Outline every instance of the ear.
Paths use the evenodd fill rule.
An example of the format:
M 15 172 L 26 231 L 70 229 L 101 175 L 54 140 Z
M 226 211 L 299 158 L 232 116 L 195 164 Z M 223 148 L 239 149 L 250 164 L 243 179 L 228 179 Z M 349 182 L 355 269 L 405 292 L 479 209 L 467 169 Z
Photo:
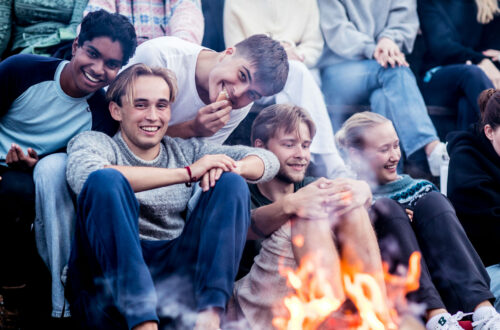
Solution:
M 72 48 L 72 56 L 75 56 L 76 51 L 78 47 L 78 37 L 73 41 Z
M 122 116 L 121 109 L 118 105 L 118 104 L 112 101 L 109 104 L 109 110 L 111 115 L 113 119 L 119 122 L 123 121 L 122 120 Z
M 483 129 L 486 136 L 490 141 L 492 141 L 494 140 L 494 136 L 493 135 L 494 131 L 490 124 L 486 124 Z
M 265 148 L 265 145 L 262 140 L 258 139 L 257 138 L 254 142 L 254 147 L 259 148 Z

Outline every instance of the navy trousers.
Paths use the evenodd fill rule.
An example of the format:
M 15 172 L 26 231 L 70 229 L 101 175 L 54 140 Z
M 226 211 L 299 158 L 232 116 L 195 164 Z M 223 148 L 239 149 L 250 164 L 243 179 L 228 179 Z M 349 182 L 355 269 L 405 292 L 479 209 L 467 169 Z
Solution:
M 432 74 L 432 78 L 427 82 L 420 82 L 419 86 L 426 104 L 437 105 L 447 107 L 452 107 L 457 109 L 457 130 L 466 130 L 470 124 L 477 122 L 479 115 L 478 97 L 483 90 L 494 87 L 492 83 L 483 71 L 477 65 L 455 64 L 453 65 L 445 65 Z
M 69 264 L 68 277 L 69 286 L 68 295 L 72 314 L 84 328 L 105 329 L 131 328 L 140 323 L 151 320 L 160 322 L 161 327 L 164 320 L 175 319 L 182 324 L 176 328 L 191 327 L 195 317 L 178 321 L 180 317 L 188 315 L 194 316 L 196 312 L 213 306 L 224 309 L 230 296 L 250 223 L 250 202 L 248 188 L 242 177 L 232 173 L 224 173 L 216 185 L 207 192 L 203 193 L 196 207 L 188 219 L 181 235 L 176 239 L 165 241 L 150 241 L 140 240 L 138 227 L 139 205 L 127 180 L 117 170 L 105 169 L 91 173 L 78 198 L 78 220 Z
M 480 259 L 466 235 L 450 202 L 441 194 L 437 192 L 431 192 L 420 199 L 415 206 L 412 223 L 402 207 L 394 201 L 387 199 L 381 199 L 376 202 L 373 208 L 376 215 L 374 224 L 381 248 L 383 259 L 390 262 L 393 267 L 399 264 L 407 265 L 409 257 L 413 251 L 420 251 L 422 255 L 422 270 L 419 290 L 410 296 L 409 299 L 421 303 L 425 303 L 428 309 L 445 307 L 451 314 L 458 311 L 471 312 L 482 301 L 495 299 L 489 289 L 489 277 Z

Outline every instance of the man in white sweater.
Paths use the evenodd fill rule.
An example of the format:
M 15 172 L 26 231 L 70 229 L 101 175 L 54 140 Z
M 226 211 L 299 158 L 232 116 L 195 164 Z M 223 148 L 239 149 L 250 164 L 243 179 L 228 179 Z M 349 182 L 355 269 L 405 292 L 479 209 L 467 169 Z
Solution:
M 175 318 L 174 309 L 184 308 L 177 327 L 193 326 L 197 329 L 219 329 L 221 316 L 231 292 L 250 221 L 249 192 L 243 178 L 255 182 L 271 179 L 280 167 L 274 155 L 264 150 L 238 146 L 233 147 L 207 143 L 195 138 L 187 140 L 166 136 L 177 88 L 173 72 L 163 68 L 151 68 L 141 63 L 124 70 L 110 86 L 107 93 L 112 117 L 120 123 L 120 131 L 112 138 L 97 132 L 77 135 L 68 145 L 67 179 L 69 184 L 78 197 L 78 217 L 74 244 L 68 270 L 69 296 L 73 316 L 86 327 L 109 328 L 119 326 L 136 329 L 156 329 L 168 318 Z M 204 191 L 194 210 L 187 217 L 184 213 L 194 184 L 200 181 Z

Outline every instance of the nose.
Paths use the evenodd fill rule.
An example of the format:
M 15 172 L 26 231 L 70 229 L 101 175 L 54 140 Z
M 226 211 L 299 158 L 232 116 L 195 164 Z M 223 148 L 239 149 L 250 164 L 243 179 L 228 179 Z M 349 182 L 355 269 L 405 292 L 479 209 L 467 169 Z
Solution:
M 401 153 L 399 148 L 391 148 L 390 159 L 392 161 L 398 161 L 400 159 Z
M 159 118 L 158 115 L 156 107 L 152 106 L 147 110 L 146 117 L 146 119 L 150 121 L 155 121 Z
M 99 61 L 95 61 L 93 67 L 92 65 L 93 74 L 98 75 L 103 75 L 104 73 L 104 62 L 101 60 L 97 60 Z
M 297 146 L 295 154 L 295 157 L 298 158 L 302 159 L 305 158 L 306 154 L 306 152 L 305 147 L 304 149 L 301 145 Z

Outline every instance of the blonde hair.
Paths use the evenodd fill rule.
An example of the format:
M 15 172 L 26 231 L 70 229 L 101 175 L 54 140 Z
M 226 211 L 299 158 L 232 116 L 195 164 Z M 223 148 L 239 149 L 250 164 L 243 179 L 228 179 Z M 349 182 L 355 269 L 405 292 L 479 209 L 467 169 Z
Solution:
M 129 67 L 120 73 L 110 85 L 106 94 L 106 98 L 108 102 L 115 102 L 118 106 L 122 107 L 122 97 L 124 96 L 127 98 L 123 101 L 133 104 L 135 82 L 139 76 L 153 76 L 163 78 L 169 87 L 170 93 L 169 103 L 174 102 L 177 94 L 177 81 L 174 73 L 170 70 L 165 68 L 157 67 L 150 68 L 150 67 L 142 63 L 138 63 Z
M 276 104 L 269 106 L 259 112 L 252 125 L 251 134 L 251 141 L 253 146 L 256 139 L 260 139 L 265 144 L 267 144 L 268 140 L 274 136 L 279 129 L 284 129 L 285 133 L 290 133 L 299 130 L 300 123 L 305 123 L 308 127 L 311 139 L 315 136 L 316 128 L 314 122 L 306 110 L 302 107 L 290 104 Z
M 340 130 L 336 133 L 335 138 L 339 149 L 345 152 L 351 147 L 361 151 L 364 146 L 364 133 L 366 129 L 371 128 L 390 121 L 390 120 L 374 112 L 364 111 L 355 114 L 345 121 Z
M 477 8 L 477 21 L 482 24 L 486 24 L 490 22 L 495 18 L 493 17 L 499 13 L 500 13 L 500 11 L 498 7 L 498 1 L 496 0 L 475 0 Z

